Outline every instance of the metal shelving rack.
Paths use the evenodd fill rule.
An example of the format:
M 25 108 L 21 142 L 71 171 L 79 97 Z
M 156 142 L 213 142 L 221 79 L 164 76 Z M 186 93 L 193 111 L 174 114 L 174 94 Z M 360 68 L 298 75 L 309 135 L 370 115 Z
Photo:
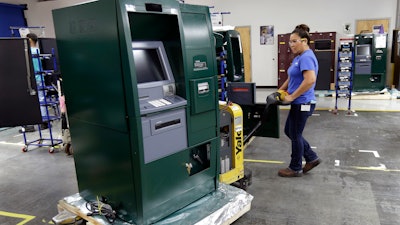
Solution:
M 336 81 L 335 90 L 336 94 L 335 99 L 335 108 L 333 111 L 334 115 L 338 113 L 338 98 L 344 98 L 348 100 L 347 114 L 349 115 L 352 113 L 351 106 L 351 101 L 353 85 L 353 78 L 354 58 L 353 43 L 354 39 L 340 39 L 340 45 L 338 51 L 338 62 L 337 66 L 338 66 L 336 77 Z
M 24 146 L 22 149 L 23 152 L 27 152 L 29 146 L 39 146 L 37 147 L 49 146 L 49 153 L 53 153 L 56 146 L 62 144 L 62 139 L 58 139 L 53 136 L 52 126 L 51 122 L 55 120 L 61 120 L 61 113 L 60 113 L 58 96 L 48 95 L 48 91 L 53 91 L 58 94 L 57 88 L 52 85 L 46 85 L 44 76 L 51 76 L 58 72 L 55 53 L 53 48 L 51 54 L 40 54 L 38 50 L 36 53 L 32 53 L 32 58 L 39 58 L 39 65 L 41 70 L 35 73 L 41 75 L 41 85 L 37 85 L 37 91 L 42 92 L 44 96 L 44 100 L 39 102 L 41 107 L 45 107 L 45 115 L 42 115 L 42 119 L 45 124 L 46 122 L 49 132 L 49 137 L 45 138 L 42 132 L 41 126 L 37 124 L 38 128 L 39 138 L 32 141 L 28 141 L 24 128 L 22 131 L 24 139 Z M 42 61 L 44 59 L 51 59 L 53 62 L 53 70 L 43 70 Z M 48 110 L 52 107 L 52 111 Z
M 225 101 L 227 100 L 227 77 L 225 76 L 226 64 L 226 56 L 225 51 L 221 51 L 223 52 L 220 52 L 220 59 L 218 63 L 219 71 L 218 77 L 219 91 L 220 89 L 219 98 L 220 100 Z
M 223 35 L 217 32 L 214 32 L 214 36 L 216 41 L 216 58 L 217 62 L 218 80 L 218 90 L 219 100 L 224 101 L 228 100 L 227 99 L 227 84 L 228 80 L 226 74 L 226 50 L 223 44 L 224 43 L 223 39 L 225 39 Z

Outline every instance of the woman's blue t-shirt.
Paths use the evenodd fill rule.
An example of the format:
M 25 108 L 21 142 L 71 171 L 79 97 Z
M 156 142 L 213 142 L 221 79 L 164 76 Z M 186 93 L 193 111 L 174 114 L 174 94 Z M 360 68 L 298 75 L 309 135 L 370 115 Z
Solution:
M 300 55 L 294 58 L 288 70 L 289 80 L 288 89 L 288 93 L 291 94 L 298 88 L 304 79 L 303 75 L 303 71 L 310 70 L 316 71 L 315 72 L 316 77 L 318 73 L 318 62 L 313 51 L 309 49 L 305 51 Z M 314 87 L 315 89 L 315 82 L 314 85 L 307 91 L 294 100 L 291 104 L 302 104 L 309 103 L 315 100 Z

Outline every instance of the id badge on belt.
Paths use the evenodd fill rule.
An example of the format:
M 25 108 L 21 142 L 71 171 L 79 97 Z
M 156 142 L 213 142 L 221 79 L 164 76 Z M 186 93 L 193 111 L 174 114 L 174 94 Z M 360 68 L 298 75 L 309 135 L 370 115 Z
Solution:
M 309 112 L 311 109 L 311 104 L 302 104 L 301 107 L 301 111 Z

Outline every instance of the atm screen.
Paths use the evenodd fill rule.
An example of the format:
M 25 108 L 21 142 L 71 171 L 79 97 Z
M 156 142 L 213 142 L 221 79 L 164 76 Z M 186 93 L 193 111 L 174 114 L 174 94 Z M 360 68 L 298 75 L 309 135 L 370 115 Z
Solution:
M 137 81 L 139 83 L 143 83 L 159 81 L 167 80 L 168 79 L 165 72 L 164 68 L 163 68 L 161 60 L 156 48 L 148 48 L 146 49 L 134 49 L 133 52 L 136 71 Z
M 175 81 L 164 45 L 161 41 L 132 41 L 132 53 L 135 68 L 134 69 L 136 77 L 139 100 L 144 104 L 150 104 L 148 101 L 160 99 L 169 96 L 175 95 Z M 149 111 L 144 110 L 148 113 Z
M 367 56 L 371 55 L 370 50 L 370 45 L 357 45 L 356 48 L 356 55 L 359 56 Z

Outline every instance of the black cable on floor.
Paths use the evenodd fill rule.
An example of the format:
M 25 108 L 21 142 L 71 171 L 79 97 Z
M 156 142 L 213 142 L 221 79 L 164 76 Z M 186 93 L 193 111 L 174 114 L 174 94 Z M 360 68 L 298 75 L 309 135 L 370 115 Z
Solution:
M 113 210 L 111 206 L 102 202 L 97 199 L 97 201 L 93 202 L 87 202 L 86 204 L 86 208 L 91 212 L 86 215 L 91 216 L 98 215 L 103 216 L 106 218 L 109 223 L 113 224 L 117 219 L 127 223 L 130 224 L 132 223 L 130 223 L 117 215 L 115 210 Z M 135 224 L 131 224 L 133 225 L 135 225 Z
M 87 202 L 86 204 L 86 208 L 91 212 L 86 215 L 91 216 L 98 215 L 103 216 L 112 224 L 113 224 L 116 218 L 116 213 L 112 208 L 110 205 L 102 203 L 103 202 L 98 201 L 96 202 Z

